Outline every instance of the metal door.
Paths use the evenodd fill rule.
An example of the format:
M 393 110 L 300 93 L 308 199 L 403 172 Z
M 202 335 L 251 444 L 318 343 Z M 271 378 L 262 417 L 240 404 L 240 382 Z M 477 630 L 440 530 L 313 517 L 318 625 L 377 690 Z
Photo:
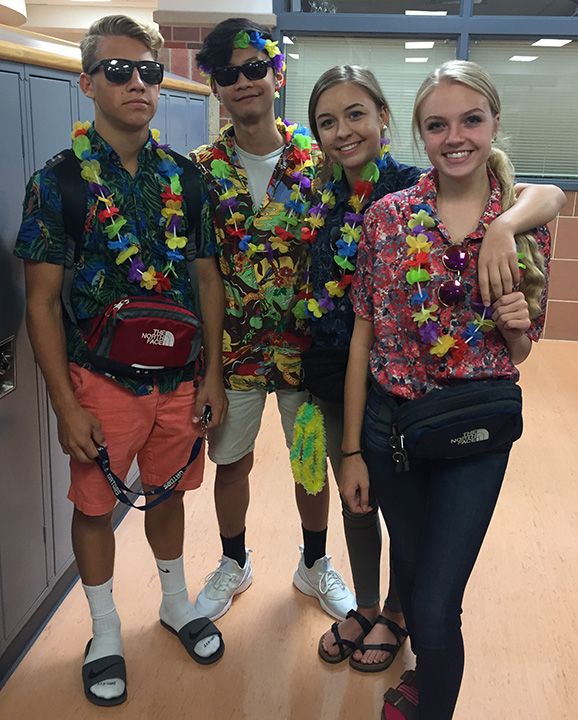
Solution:
M 15 632 L 30 609 L 48 586 L 48 573 L 44 534 L 45 522 L 38 407 L 39 399 L 36 368 L 24 325 L 24 291 L 22 262 L 11 256 L 21 219 L 23 191 L 28 170 L 25 166 L 27 129 L 24 91 L 24 75 L 22 66 L 0 63 L 0 95 L 3 107 L 0 116 L 0 157 L 8 170 L 0 174 L 0 342 L 14 335 L 14 350 L 12 360 L 16 369 L 15 389 L 0 397 L 0 476 L 2 480 L 2 501 L 0 505 L 0 592 L 2 604 L 0 643 L 6 642 Z

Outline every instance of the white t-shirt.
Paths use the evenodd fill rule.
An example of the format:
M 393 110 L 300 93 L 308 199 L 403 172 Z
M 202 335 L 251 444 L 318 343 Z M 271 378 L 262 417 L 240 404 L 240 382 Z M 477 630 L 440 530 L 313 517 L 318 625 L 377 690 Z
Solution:
M 282 154 L 284 147 L 283 145 L 279 148 L 268 154 L 264 155 L 257 155 L 249 153 L 242 149 L 235 142 L 235 148 L 241 162 L 247 174 L 249 192 L 253 201 L 253 204 L 256 209 L 260 208 L 266 195 L 267 189 L 278 160 Z

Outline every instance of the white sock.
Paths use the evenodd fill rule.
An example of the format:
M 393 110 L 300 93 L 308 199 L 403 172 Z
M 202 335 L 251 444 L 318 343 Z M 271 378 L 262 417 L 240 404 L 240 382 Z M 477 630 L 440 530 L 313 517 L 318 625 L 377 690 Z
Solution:
M 89 651 L 83 664 L 109 656 L 116 655 L 123 656 L 123 648 L 120 630 L 121 626 L 120 619 L 115 607 L 112 592 L 113 578 L 101 585 L 95 586 L 82 585 L 87 598 L 93 623 L 93 637 Z M 92 693 L 101 698 L 108 699 L 119 697 L 125 691 L 125 682 L 120 679 L 109 679 L 90 687 Z
M 172 560 L 162 560 L 155 558 L 159 574 L 163 596 L 159 614 L 161 619 L 168 625 L 178 632 L 191 621 L 202 617 L 196 610 L 194 605 L 190 602 L 184 576 L 184 567 L 183 554 L 179 558 Z M 220 639 L 218 635 L 212 635 L 202 639 L 196 644 L 194 649 L 196 653 L 202 657 L 208 657 L 215 653 L 220 647 Z

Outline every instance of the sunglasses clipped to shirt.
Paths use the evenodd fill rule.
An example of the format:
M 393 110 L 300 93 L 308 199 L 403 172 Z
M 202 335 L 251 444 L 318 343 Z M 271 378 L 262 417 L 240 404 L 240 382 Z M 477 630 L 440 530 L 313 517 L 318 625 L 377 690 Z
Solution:
M 266 75 L 269 67 L 273 67 L 272 61 L 263 60 L 253 60 L 242 65 L 234 66 L 227 66 L 214 70 L 213 77 L 217 84 L 222 87 L 226 87 L 236 83 L 241 72 L 248 80 L 253 81 L 263 79 Z
M 120 84 L 127 83 L 131 78 L 133 74 L 134 68 L 136 68 L 142 80 L 147 84 L 156 85 L 162 82 L 164 75 L 164 65 L 158 61 L 146 60 L 136 61 L 124 59 L 113 58 L 111 59 L 103 59 L 92 64 L 88 69 L 87 74 L 92 75 L 100 67 L 102 67 L 107 80 L 113 83 Z

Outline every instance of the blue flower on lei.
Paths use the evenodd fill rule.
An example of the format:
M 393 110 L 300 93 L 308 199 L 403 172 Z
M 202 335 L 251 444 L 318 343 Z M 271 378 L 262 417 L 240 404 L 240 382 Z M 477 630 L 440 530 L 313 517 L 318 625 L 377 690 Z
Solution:
M 483 334 L 478 329 L 475 323 L 469 323 L 460 333 L 462 338 L 467 341 L 469 345 L 473 347 L 477 346 L 478 342 L 483 339 Z
M 412 306 L 420 306 L 426 302 L 429 298 L 429 294 L 427 289 L 424 289 L 420 292 L 418 292 L 413 295 L 410 301 Z

